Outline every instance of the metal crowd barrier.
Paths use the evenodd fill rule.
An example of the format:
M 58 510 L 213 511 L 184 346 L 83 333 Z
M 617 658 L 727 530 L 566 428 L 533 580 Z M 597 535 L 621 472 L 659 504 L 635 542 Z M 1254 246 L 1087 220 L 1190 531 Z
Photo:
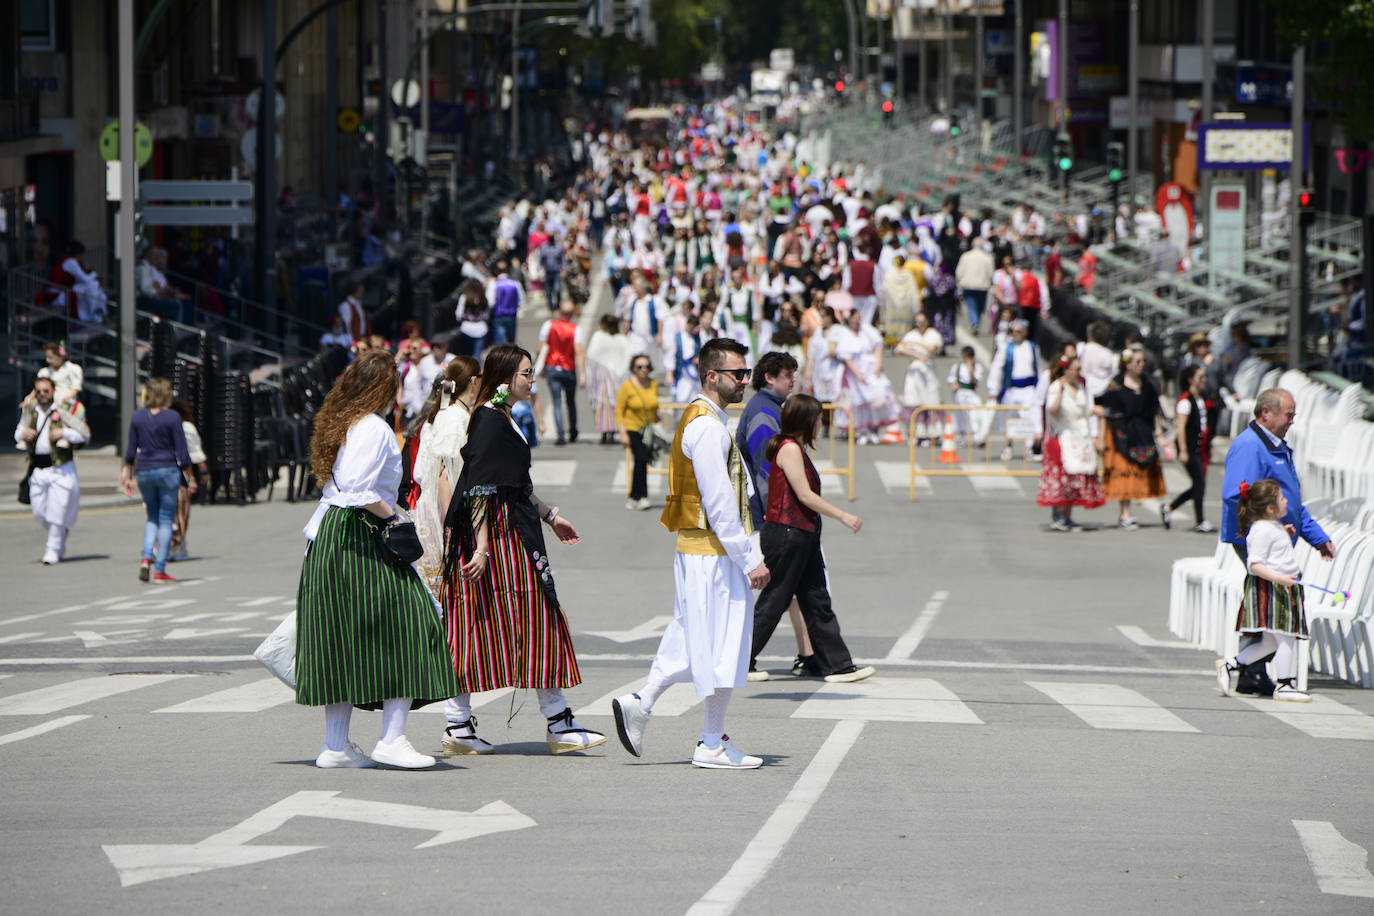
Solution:
M 980 406 L 942 404 L 918 407 L 913 411 L 908 428 L 909 454 L 909 500 L 916 500 L 916 482 L 918 477 L 962 477 L 985 476 L 1040 477 L 1040 467 L 1033 465 L 1024 452 L 1019 462 L 1005 462 L 1000 459 L 1001 450 L 1037 437 L 1034 420 L 1020 415 L 1041 408 L 992 404 Z M 918 419 L 932 431 L 929 448 L 931 459 L 928 467 L 918 464 Z M 944 441 L 946 436 L 964 436 L 962 447 Z M 960 415 L 967 419 L 962 425 L 953 421 Z M 997 423 L 998 413 L 1004 414 L 1002 424 Z
M 829 467 L 817 468 L 819 475 L 835 475 L 847 478 L 847 497 L 850 502 L 855 501 L 854 462 L 855 447 L 852 434 L 845 440 L 842 446 L 846 459 L 845 466 L 836 466 L 837 438 L 832 428 L 832 434 L 828 441 L 828 459 Z M 625 459 L 626 491 L 627 496 L 632 485 L 633 465 L 633 454 L 628 446 L 624 449 Z M 824 411 L 832 417 L 835 411 L 843 412 L 849 419 L 848 429 L 853 429 L 853 414 L 848 408 L 834 403 L 827 402 L 822 405 Z M 660 413 L 667 412 L 674 413 L 688 407 L 687 403 L 667 402 L 660 402 L 659 407 Z M 648 475 L 668 475 L 668 468 L 652 465 L 648 466 Z M 738 413 L 743 411 L 743 404 L 728 405 L 726 410 Z

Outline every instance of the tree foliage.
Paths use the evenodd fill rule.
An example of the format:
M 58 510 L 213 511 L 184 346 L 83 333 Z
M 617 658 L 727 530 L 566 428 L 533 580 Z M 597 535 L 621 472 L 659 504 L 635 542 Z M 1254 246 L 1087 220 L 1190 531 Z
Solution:
M 1370 62 L 1370 49 L 1374 47 L 1374 0 L 1270 0 L 1277 12 L 1280 36 L 1292 47 L 1307 46 L 1306 58 L 1311 96 L 1332 108 L 1337 120 L 1346 126 L 1351 140 L 1374 140 L 1374 66 Z

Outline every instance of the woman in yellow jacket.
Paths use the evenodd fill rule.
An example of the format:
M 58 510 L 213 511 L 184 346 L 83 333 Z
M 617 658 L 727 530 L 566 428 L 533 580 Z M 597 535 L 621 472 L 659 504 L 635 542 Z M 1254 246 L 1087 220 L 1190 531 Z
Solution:
M 649 451 L 643 441 L 643 428 L 659 420 L 657 383 L 651 378 L 652 362 L 647 355 L 635 355 L 630 362 L 630 377 L 623 382 L 618 391 L 616 402 L 616 420 L 620 444 L 630 449 L 633 459 L 633 467 L 629 496 L 626 503 L 626 510 L 647 510 L 650 506 L 647 489 L 647 472 L 649 461 Z

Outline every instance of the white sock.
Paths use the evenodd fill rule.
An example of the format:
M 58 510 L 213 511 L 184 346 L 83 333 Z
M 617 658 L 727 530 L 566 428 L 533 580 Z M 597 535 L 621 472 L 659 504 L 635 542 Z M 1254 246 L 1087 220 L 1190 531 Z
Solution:
M 412 702 L 411 698 L 394 698 L 383 701 L 383 730 L 380 741 L 389 744 L 404 736 L 407 717 Z
M 467 722 L 471 717 L 471 693 L 461 693 L 451 698 L 445 702 L 445 715 L 447 724 L 455 725 Z
M 724 733 L 724 723 L 726 712 L 732 692 L 732 688 L 717 688 L 712 696 L 705 698 L 705 707 L 704 726 L 701 738 L 703 744 L 712 748 L 720 746 Z
M 1277 651 L 1279 643 L 1274 634 L 1269 632 L 1262 632 L 1258 641 L 1243 649 L 1236 656 L 1236 661 L 1242 665 L 1249 665 Z
M 325 706 L 325 743 L 327 748 L 332 751 L 343 751 L 348 744 L 349 727 L 353 708 L 350 703 L 334 703 Z
M 1283 635 L 1276 635 L 1277 645 L 1274 662 L 1275 680 L 1295 679 L 1297 674 L 1296 637 L 1285 634 Z
M 67 534 L 67 530 L 65 526 L 51 523 L 47 525 L 48 533 L 46 544 L 46 549 L 61 557 L 64 551 Z
M 541 712 L 546 719 L 559 715 L 569 707 L 561 688 L 536 688 L 536 694 Z
M 640 703 L 642 710 L 646 713 L 651 713 L 654 704 L 667 688 L 669 684 L 661 684 L 647 683 L 645 687 L 639 692 Z

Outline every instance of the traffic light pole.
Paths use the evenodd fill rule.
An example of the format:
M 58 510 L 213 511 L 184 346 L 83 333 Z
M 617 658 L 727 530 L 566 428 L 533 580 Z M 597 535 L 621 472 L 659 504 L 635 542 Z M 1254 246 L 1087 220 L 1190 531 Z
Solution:
M 1306 287 L 1306 246 L 1305 231 L 1301 224 L 1299 199 L 1303 182 L 1303 146 L 1305 48 L 1300 46 L 1294 50 L 1292 58 L 1292 99 L 1291 106 L 1292 160 L 1289 172 L 1290 197 L 1289 201 L 1290 263 L 1288 335 L 1288 369 L 1301 370 L 1305 352 Z

